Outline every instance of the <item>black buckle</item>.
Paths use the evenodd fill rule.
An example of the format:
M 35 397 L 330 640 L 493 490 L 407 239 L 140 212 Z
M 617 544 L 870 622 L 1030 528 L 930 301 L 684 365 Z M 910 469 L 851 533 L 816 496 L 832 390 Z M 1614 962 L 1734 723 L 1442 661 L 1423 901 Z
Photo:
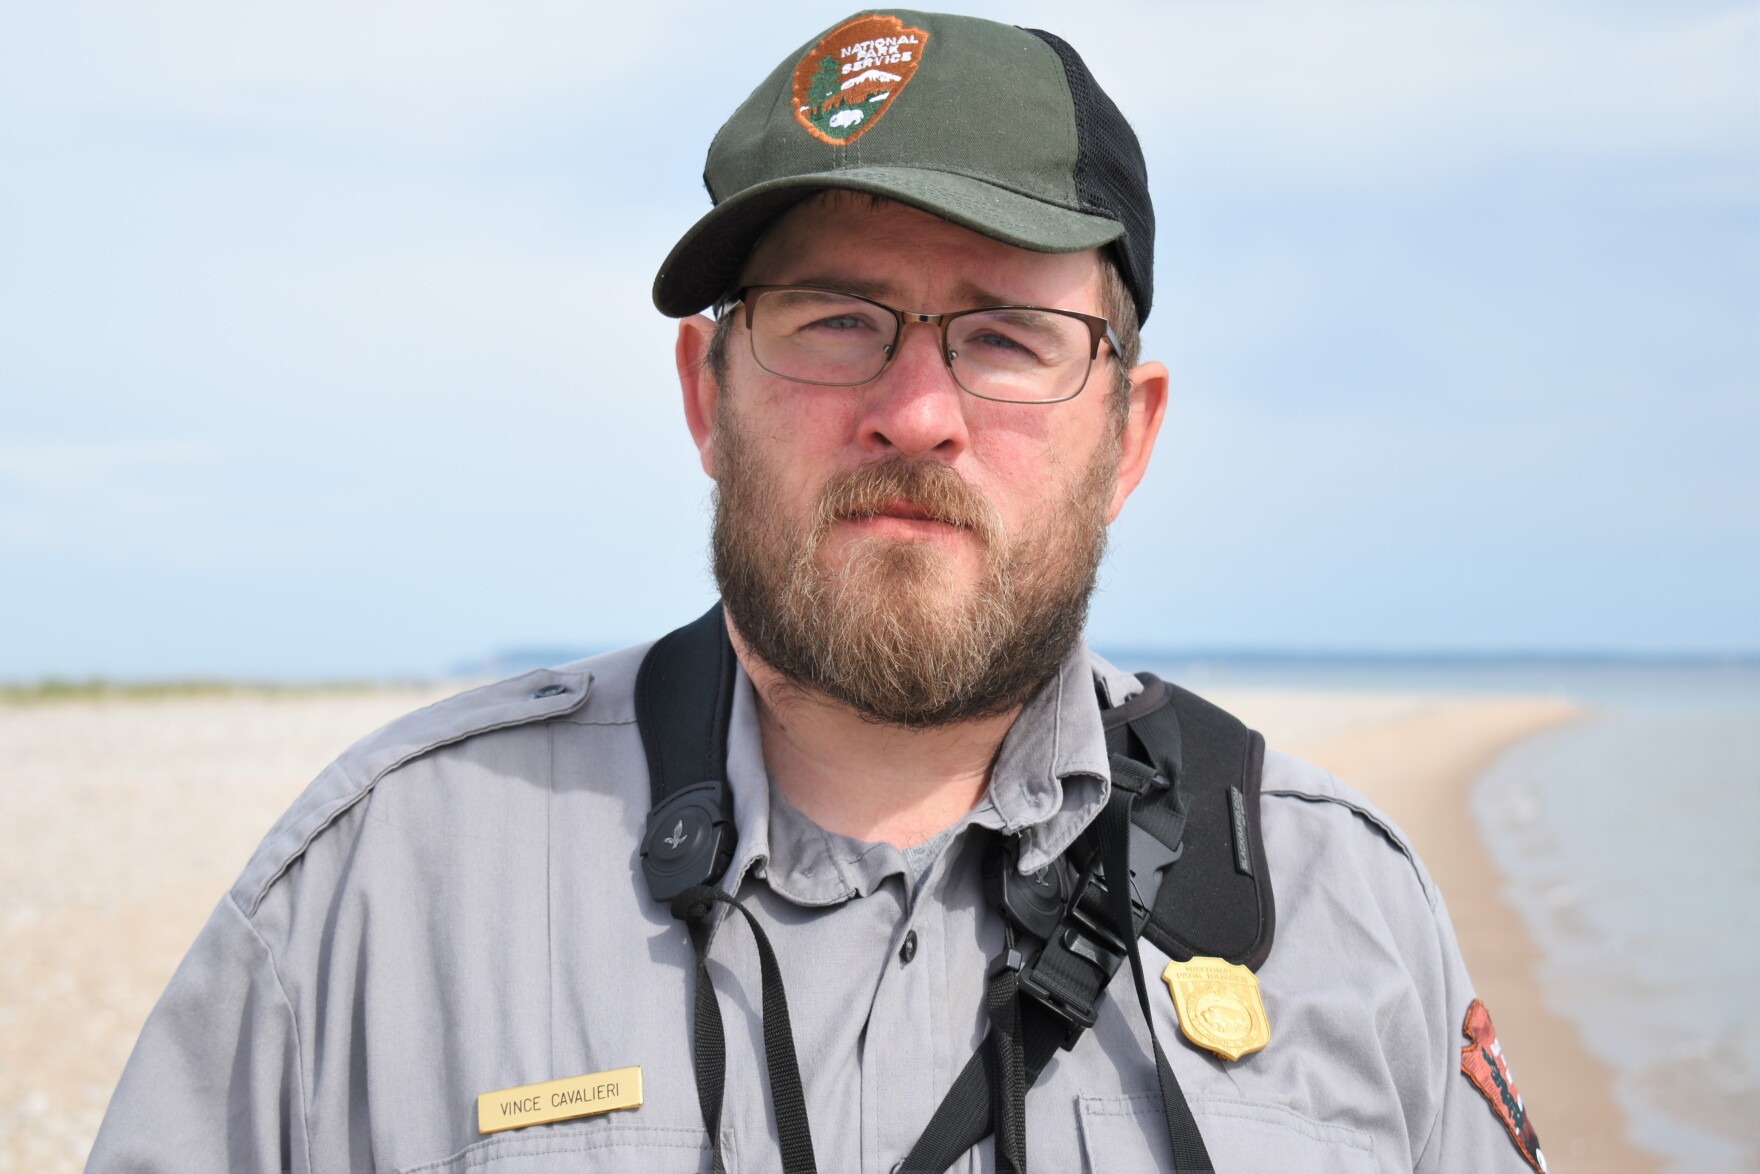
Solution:
M 1072 1047 L 1084 1031 L 1093 1026 L 1097 1018 L 1097 1007 L 1112 977 L 1124 961 L 1124 954 L 1114 949 L 1109 935 L 1102 937 L 1089 932 L 1091 926 L 1075 923 L 1080 915 L 1072 914 L 1071 923 L 1066 924 L 1019 976 L 1019 993 L 1031 998 L 1063 1024 L 1064 1031 L 1060 1046 L 1066 1050 Z M 1054 951 L 1073 956 L 1095 971 L 1094 981 L 1081 992 L 1050 980 L 1044 962 Z
M 680 893 L 697 885 L 717 882 L 731 860 L 735 838 L 730 787 L 725 781 L 712 780 L 696 783 L 675 792 L 650 812 L 641 848 L 642 866 L 651 896 L 657 901 L 668 904 Z
M 1077 880 L 1074 893 L 1038 955 L 1021 974 L 1018 988 L 1064 1024 L 1063 1049 L 1071 1048 L 1083 1032 L 1095 1024 L 1098 1006 L 1108 984 L 1128 955 L 1128 947 L 1084 909 L 1091 891 L 1097 897 L 1105 891 L 1096 860 L 1090 862 Z M 1077 978 L 1085 968 L 1091 972 L 1086 983 Z M 1056 960 L 1056 965 L 1046 966 L 1048 959 Z
M 985 873 L 991 900 L 1014 925 L 1046 943 L 1025 966 L 1018 965 L 1019 951 L 1011 951 L 992 966 L 992 976 L 1003 966 L 1019 970 L 1019 991 L 1038 1003 L 1064 1025 L 1063 1048 L 1067 1049 L 1096 1021 L 1098 1004 L 1108 984 L 1128 957 L 1130 946 L 1091 911 L 1105 908 L 1106 884 L 1097 860 L 1091 858 L 1079 874 L 1063 856 L 1047 869 L 1023 876 L 1016 866 L 1018 846 L 1011 840 L 998 843 L 985 859 Z M 1183 855 L 1183 841 L 1173 849 L 1132 823 L 1129 886 L 1136 928 L 1148 919 L 1167 869 Z
M 1129 859 L 1132 911 L 1139 924 L 1145 923 L 1153 910 L 1168 868 L 1183 857 L 1184 844 L 1182 839 L 1176 847 L 1170 849 L 1158 838 L 1133 822 L 1130 828 L 1130 850 Z

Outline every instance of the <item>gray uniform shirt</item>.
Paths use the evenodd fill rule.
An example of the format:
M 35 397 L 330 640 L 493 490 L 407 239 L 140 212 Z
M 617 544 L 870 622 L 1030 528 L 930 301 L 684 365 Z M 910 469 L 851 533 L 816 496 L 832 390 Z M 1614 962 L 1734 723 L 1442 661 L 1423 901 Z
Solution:
M 471 691 L 397 720 L 345 752 L 274 826 L 193 946 L 149 1019 L 106 1114 L 89 1170 L 494 1172 L 704 1170 L 710 1159 L 691 1065 L 693 957 L 685 929 L 645 895 L 637 851 L 648 807 L 647 773 L 633 706 L 638 647 Z M 740 673 L 728 751 L 740 839 L 723 886 L 744 901 L 771 935 L 787 990 L 819 1169 L 883 1174 L 907 1153 L 985 1033 L 985 972 L 1002 945 L 1001 921 L 983 902 L 978 826 L 1021 836 L 1025 870 L 1059 855 L 1103 806 L 1110 782 L 1095 683 L 1114 705 L 1138 688 L 1136 680 L 1079 649 L 1031 702 L 1003 742 L 988 792 L 917 885 L 897 848 L 828 834 L 768 786 L 750 682 Z M 1480 1093 L 1459 1071 L 1462 1023 L 1473 993 L 1439 895 L 1397 829 L 1328 773 L 1273 752 L 1266 758 L 1261 819 L 1277 902 L 1276 946 L 1258 975 L 1273 1037 L 1267 1049 L 1232 1064 L 1185 1042 L 1160 974 L 1167 957 L 1140 941 L 1156 1029 L 1220 1172 L 1520 1171 L 1528 1168 Z M 1050 1063 L 1028 1097 L 1029 1161 L 1040 1171 L 1171 1169 L 1152 1053 L 1127 965 L 1115 978 L 1093 1029 Z M 758 956 L 737 917 L 721 927 L 710 955 L 729 1051 L 722 1145 L 730 1171 L 776 1170 L 781 1165 L 763 1060 Z M 481 1092 L 639 1064 L 646 1099 L 641 1108 L 480 1136 L 475 1101 Z M 983 1142 L 954 1169 L 992 1170 L 993 1146 Z

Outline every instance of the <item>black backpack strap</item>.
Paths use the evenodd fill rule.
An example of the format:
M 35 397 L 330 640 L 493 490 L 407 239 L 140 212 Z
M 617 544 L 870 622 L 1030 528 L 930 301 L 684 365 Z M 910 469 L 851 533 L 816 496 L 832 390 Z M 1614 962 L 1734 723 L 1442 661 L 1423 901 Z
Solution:
M 1143 936 L 1177 961 L 1197 956 L 1219 957 L 1257 970 L 1268 957 L 1274 940 L 1275 906 L 1259 818 L 1264 742 L 1260 735 L 1217 706 L 1149 674 L 1140 674 L 1144 692 L 1102 715 L 1115 772 L 1137 770 L 1148 761 L 1175 784 L 1154 801 L 1138 804 L 1137 826 L 1163 840 L 1166 826 L 1179 826 L 1183 842 L 1166 844 L 1178 854 L 1166 868 Z
M 1103 711 L 1116 795 L 1130 791 L 1128 864 L 1131 908 L 1140 934 L 1174 957 L 1219 956 L 1257 968 L 1270 953 L 1274 910 L 1258 815 L 1264 740 L 1226 712 L 1149 674 L 1140 674 L 1145 689 L 1124 704 Z M 1021 1042 L 1026 1084 L 1031 1087 L 1057 1049 L 1071 1047 L 1090 1025 L 1114 973 L 1128 956 L 1140 999 L 1145 997 L 1139 962 L 1106 923 L 1122 924 L 1121 894 L 1073 881 L 1063 860 L 1033 878 L 1019 878 L 1012 847 L 993 853 L 985 869 L 1006 916 L 1046 943 L 1030 964 L 1011 949 L 1005 961 L 1019 972 Z M 997 1040 L 991 1034 L 966 1066 L 899 1170 L 904 1174 L 941 1174 L 993 1129 Z M 1171 1142 L 1183 1169 L 1209 1170 L 1204 1144 L 1157 1042 L 1154 1046 Z M 1113 815 L 1112 872 L 1118 872 L 1117 812 Z M 1202 902 L 1220 900 L 1226 907 L 1207 910 Z
M 1062 906 L 1058 929 L 1030 969 L 1012 948 L 1002 962 L 1023 980 L 1009 1084 L 1032 1084 L 1058 1047 L 1069 1048 L 1090 1024 L 1114 971 L 1129 956 L 1140 1000 L 1146 1000 L 1139 960 L 1117 932 L 1129 921 L 1139 922 L 1141 935 L 1177 959 L 1216 955 L 1257 969 L 1271 949 L 1274 910 L 1258 817 L 1263 740 L 1231 716 L 1191 694 L 1143 673 L 1144 691 L 1103 715 L 1113 774 L 1129 824 L 1114 819 L 1106 850 L 1116 874 L 1128 862 L 1130 896 L 1074 881 L 1060 861 L 1057 882 L 1045 893 L 1014 886 L 1019 898 L 1008 914 L 1028 926 Z M 719 604 L 704 616 L 658 641 L 644 660 L 635 683 L 637 717 L 650 772 L 651 808 L 642 848 L 643 871 L 652 897 L 666 903 L 697 886 L 717 883 L 731 859 L 736 833 L 725 762 L 737 664 Z M 901 1169 L 941 1171 L 991 1130 L 994 1048 L 987 1038 Z M 719 1122 L 720 1083 L 710 1064 L 710 1087 L 704 1085 L 702 1061 L 722 1052 L 718 1014 L 702 1017 L 702 999 L 714 1000 L 712 985 L 699 981 L 699 1095 L 712 1136 Z M 1176 1152 L 1183 1150 L 1174 1132 L 1187 1132 L 1188 1167 L 1207 1170 L 1207 1156 L 1179 1093 L 1157 1043 L 1157 1064 Z M 798 1101 L 798 1071 L 791 1042 L 771 1060 L 772 1102 L 778 1107 Z M 799 1127 L 779 1111 L 777 1124 L 811 1163 L 811 1143 L 802 1113 Z M 693 921 L 693 940 L 701 970 L 707 947 Z M 701 889 L 688 900 L 704 907 L 720 897 Z M 766 992 L 766 1045 L 772 1033 Z M 775 1000 L 786 1032 L 786 1008 Z M 1128 827 L 1128 851 L 1119 836 Z
M 687 924 L 696 959 L 693 1058 L 700 1110 L 710 1139 L 714 1174 L 725 1172 L 720 1130 L 725 1080 L 726 1047 L 719 1007 L 708 963 L 715 909 L 724 904 L 741 914 L 751 929 L 759 956 L 763 995 L 762 1020 L 771 1098 L 786 1170 L 811 1174 L 816 1167 L 785 991 L 773 949 L 758 922 L 739 902 L 714 887 L 730 863 L 736 839 L 731 788 L 726 778 L 727 746 L 737 665 L 719 602 L 702 617 L 656 641 L 639 668 L 635 690 L 637 721 L 649 767 L 651 806 L 641 850 L 643 872 L 651 896 Z
M 737 837 L 731 788 L 726 780 L 727 743 L 737 663 L 726 629 L 720 602 L 700 618 L 660 639 L 649 651 L 638 672 L 635 689 L 637 720 L 649 767 L 651 806 L 641 850 L 644 875 L 652 898 L 668 905 L 677 895 L 698 885 L 715 885 L 730 862 Z

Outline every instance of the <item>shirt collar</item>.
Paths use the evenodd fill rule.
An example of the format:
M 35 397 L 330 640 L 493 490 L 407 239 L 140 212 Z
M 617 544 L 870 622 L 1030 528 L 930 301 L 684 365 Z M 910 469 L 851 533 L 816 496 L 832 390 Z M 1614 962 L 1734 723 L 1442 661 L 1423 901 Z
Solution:
M 1056 676 L 1031 699 L 1001 745 L 986 802 L 992 806 L 1000 821 L 987 825 L 1021 837 L 1019 868 L 1029 873 L 1049 864 L 1062 854 L 1104 807 L 1110 792 L 1109 763 L 1097 685 L 1112 706 L 1141 690 L 1141 684 L 1079 644 L 1064 659 Z
M 1056 674 L 1029 700 L 1002 742 L 985 796 L 961 822 L 1021 836 L 1020 869 L 1033 872 L 1062 854 L 1105 805 L 1110 789 L 1108 757 L 1097 688 L 1114 707 L 1141 689 L 1139 682 L 1079 644 L 1062 661 Z M 748 873 L 764 878 L 772 889 L 800 906 L 829 906 L 873 890 L 891 874 L 908 870 L 902 854 L 890 845 L 869 843 L 827 832 L 792 807 L 770 783 L 763 759 L 755 696 L 743 666 L 738 669 L 729 732 L 727 767 L 740 837 L 724 884 L 734 894 Z
M 738 669 L 728 735 L 728 780 L 732 791 L 739 839 L 723 886 L 735 896 L 748 874 L 764 880 L 773 891 L 798 905 L 810 907 L 833 905 L 874 890 L 887 876 L 908 871 L 902 853 L 889 844 L 866 842 L 828 832 L 794 808 L 771 781 L 763 758 L 755 692 L 742 664 Z

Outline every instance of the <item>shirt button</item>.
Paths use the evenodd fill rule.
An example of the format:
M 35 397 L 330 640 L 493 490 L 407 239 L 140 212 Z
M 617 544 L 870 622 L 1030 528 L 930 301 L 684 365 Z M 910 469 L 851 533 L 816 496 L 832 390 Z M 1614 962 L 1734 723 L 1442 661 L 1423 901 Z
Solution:
M 915 957 L 917 950 L 917 936 L 914 930 L 907 932 L 899 953 L 901 964 L 909 964 Z

